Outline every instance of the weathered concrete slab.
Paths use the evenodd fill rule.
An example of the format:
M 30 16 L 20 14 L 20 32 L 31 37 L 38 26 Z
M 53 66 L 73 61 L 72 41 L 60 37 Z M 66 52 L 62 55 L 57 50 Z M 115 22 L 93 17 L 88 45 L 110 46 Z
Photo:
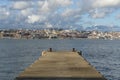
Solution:
M 52 52 L 44 51 L 42 54 L 42 56 L 30 66 L 23 71 L 16 79 L 19 80 L 107 80 L 93 67 L 81 56 L 76 52 L 61 51 L 57 52 Z

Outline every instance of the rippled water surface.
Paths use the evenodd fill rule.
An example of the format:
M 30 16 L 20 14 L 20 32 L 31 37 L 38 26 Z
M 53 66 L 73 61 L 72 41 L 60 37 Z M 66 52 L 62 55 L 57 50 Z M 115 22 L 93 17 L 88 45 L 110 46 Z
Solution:
M 14 80 L 15 77 L 19 75 L 18 74 L 31 64 L 37 59 L 41 56 L 41 52 L 51 47 L 55 50 L 71 50 L 73 47 L 77 49 L 78 50 L 82 50 L 83 54 L 84 57 L 98 70 L 109 80 L 120 80 L 120 40 L 97 40 L 79 39 L 57 39 L 49 40 L 45 39 L 37 40 L 22 40 L 4 39 L 0 39 L 0 80 Z

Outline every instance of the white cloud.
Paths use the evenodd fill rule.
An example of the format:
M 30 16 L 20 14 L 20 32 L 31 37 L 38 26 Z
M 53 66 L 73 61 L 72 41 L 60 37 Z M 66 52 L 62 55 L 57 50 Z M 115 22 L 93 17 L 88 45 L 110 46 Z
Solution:
M 81 15 L 81 9 L 74 9 L 69 8 L 65 9 L 65 10 L 61 15 L 65 17 L 71 17 L 79 15 Z
M 48 28 L 52 28 L 53 27 L 52 24 L 51 24 L 47 22 L 46 24 L 45 22 L 45 27 Z
M 105 13 L 96 13 L 92 15 L 92 18 L 103 18 L 105 15 Z
M 47 18 L 41 15 L 33 15 L 35 14 L 28 16 L 28 19 L 26 21 L 29 23 L 33 23 L 42 21 L 46 19 Z
M 50 7 L 52 8 L 57 7 L 63 7 L 71 5 L 73 3 L 72 0 L 48 0 L 49 6 Z
M 42 7 L 44 3 L 44 1 L 38 1 L 37 4 L 39 7 Z
M 120 14 L 119 14 L 115 17 L 118 19 L 120 19 Z
M 82 4 L 82 8 L 87 10 L 91 9 L 100 8 L 119 8 L 120 6 L 120 0 L 82 0 L 83 6 Z
M 97 9 L 93 10 L 91 10 L 90 13 L 90 17 L 95 18 L 101 18 L 105 17 L 106 13 L 102 11 L 102 12 Z
M 73 9 L 66 9 L 62 14 L 62 16 L 71 16 L 69 15 L 73 14 Z
M 0 8 L 0 19 L 4 19 L 8 18 L 8 17 L 10 14 L 11 13 L 4 8 Z
M 116 7 L 120 6 L 120 0 L 94 0 L 93 4 L 91 5 L 96 8 L 96 7 L 98 8 L 101 7 L 99 8 L 104 7 Z
M 82 11 L 82 14 L 88 13 L 89 14 L 91 18 L 103 18 L 107 16 L 112 13 L 113 13 L 113 11 L 117 10 L 120 6 L 120 0 L 81 0 L 82 2 L 78 4 L 82 4 L 78 7 L 81 7 L 82 8 L 81 13 Z
M 47 27 L 53 27 L 58 24 L 62 26 L 72 26 L 76 24 L 74 23 L 77 23 L 81 25 L 82 21 L 82 20 L 94 18 L 94 21 L 97 18 L 103 18 L 107 16 L 115 11 L 119 10 L 120 6 L 120 0 L 75 0 L 41 0 L 16 0 L 18 1 L 14 0 L 16 1 L 11 1 L 9 4 L 11 5 L 5 5 L 7 6 L 6 9 L 8 8 L 11 10 L 1 10 L 0 8 L 0 19 L 6 19 L 9 15 L 12 21 L 13 18 L 15 22 L 16 21 L 18 21 L 14 19 L 16 18 L 20 21 L 26 21 L 28 23 L 38 23 L 40 22 Z M 47 23 L 43 21 L 47 21 L 49 23 Z M 85 19 L 81 19 L 84 18 L 85 16 Z M 16 16 L 20 15 L 19 16 L 19 17 Z M 12 4 L 12 9 L 11 7 Z
M 56 4 L 63 6 L 68 6 L 72 4 L 73 2 L 70 0 L 51 0 L 54 1 L 54 5 L 55 4 L 58 5 Z
M 24 16 L 27 16 L 32 14 L 33 10 L 33 8 L 29 8 L 21 10 L 21 14 Z
M 46 12 L 50 11 L 49 5 L 48 1 L 45 1 L 41 8 L 41 11 Z
M 52 12 L 56 10 L 57 10 L 57 8 L 61 7 L 65 7 L 71 5 L 73 3 L 72 0 L 46 0 L 44 1 L 39 1 L 38 4 L 39 8 L 40 6 L 40 10 L 47 13 L 48 12 Z
M 90 17 L 95 18 L 103 18 L 107 16 L 114 11 L 112 10 L 114 9 L 101 8 L 103 9 L 94 9 L 90 11 L 89 10 Z
M 26 1 L 16 1 L 15 3 L 14 1 L 12 7 L 15 9 L 24 9 L 30 7 L 30 3 Z

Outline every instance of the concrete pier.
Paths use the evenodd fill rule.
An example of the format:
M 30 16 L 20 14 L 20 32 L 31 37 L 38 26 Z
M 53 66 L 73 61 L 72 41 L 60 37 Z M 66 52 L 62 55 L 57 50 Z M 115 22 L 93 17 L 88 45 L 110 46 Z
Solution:
M 52 50 L 50 51 L 44 51 L 42 52 L 42 56 L 31 65 L 27 68 L 17 77 L 16 76 L 16 80 L 108 80 L 106 79 L 92 66 L 80 55 L 79 54 L 78 52 L 74 51 L 75 50 L 68 52 L 70 51 L 61 51 L 53 52 Z

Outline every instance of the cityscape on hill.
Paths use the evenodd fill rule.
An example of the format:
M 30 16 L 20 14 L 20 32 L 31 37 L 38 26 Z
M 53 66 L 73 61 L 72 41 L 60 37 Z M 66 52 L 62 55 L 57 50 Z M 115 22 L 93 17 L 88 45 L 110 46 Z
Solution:
M 109 32 L 105 31 L 107 32 L 97 31 L 96 30 L 90 31 L 84 31 L 72 30 L 56 29 L 46 29 L 38 30 L 22 29 L 9 29 L 5 30 L 0 30 L 0 38 L 20 39 L 45 39 L 43 38 L 50 39 L 54 39 L 58 38 L 60 39 L 71 38 L 69 39 L 77 38 L 81 38 L 96 39 L 111 39 L 109 40 L 116 39 L 120 39 L 120 32 L 112 32 L 114 31 Z

